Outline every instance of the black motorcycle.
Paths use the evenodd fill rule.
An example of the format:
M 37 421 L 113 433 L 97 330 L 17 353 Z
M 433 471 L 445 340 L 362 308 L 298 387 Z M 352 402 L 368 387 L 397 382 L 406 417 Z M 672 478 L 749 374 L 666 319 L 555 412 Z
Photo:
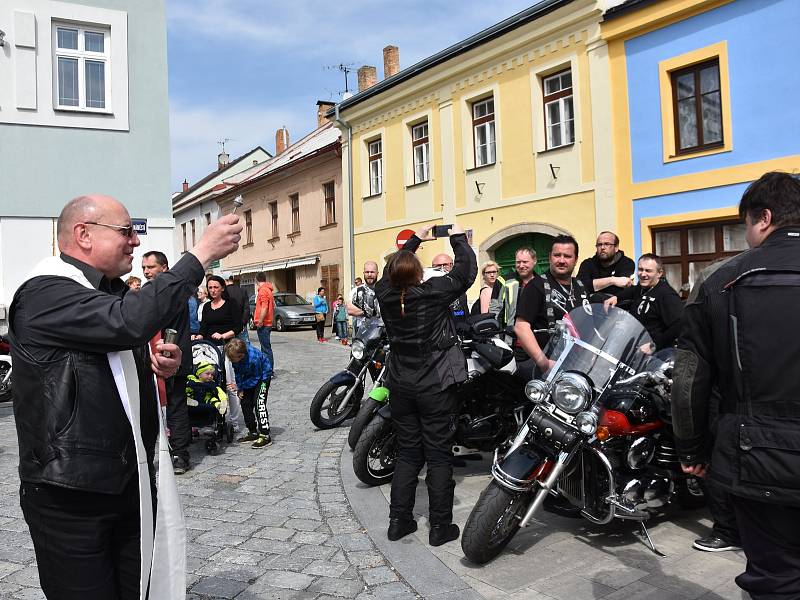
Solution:
M 457 393 L 458 401 L 457 429 L 454 440 L 453 452 L 458 456 L 492 451 L 514 433 L 524 421 L 531 406 L 524 394 L 524 386 L 514 375 L 516 365 L 512 350 L 500 336 L 502 331 L 495 319 L 482 316 L 478 319 L 471 318 L 468 331 L 464 332 L 461 344 L 467 359 L 468 380 L 459 386 Z M 376 410 L 361 432 L 353 452 L 353 469 L 358 479 L 369 486 L 381 485 L 391 480 L 394 472 L 396 455 L 396 437 L 392 429 L 390 401 Z
M 670 421 L 671 357 L 651 355 L 651 339 L 640 323 L 626 311 L 594 304 L 573 309 L 560 323 L 544 352 L 553 363 L 546 376 L 529 382 L 524 391 L 535 407 L 515 437 L 495 451 L 491 482 L 479 498 L 466 523 L 462 537 L 462 549 L 468 560 L 482 565 L 498 555 L 522 526 L 526 527 L 541 508 L 567 516 L 579 516 L 601 526 L 616 518 L 638 521 L 651 549 L 658 554 L 643 522 L 675 499 L 684 506 L 698 506 L 705 500 L 698 480 L 681 472 Z
M 350 361 L 346 369 L 337 373 L 321 386 L 315 395 L 310 406 L 310 418 L 314 425 L 320 429 L 328 429 L 336 427 L 358 413 L 364 393 L 366 376 L 368 373 L 373 381 L 378 381 L 386 360 L 388 345 L 384 324 L 378 316 L 365 320 L 357 332 L 352 343 Z

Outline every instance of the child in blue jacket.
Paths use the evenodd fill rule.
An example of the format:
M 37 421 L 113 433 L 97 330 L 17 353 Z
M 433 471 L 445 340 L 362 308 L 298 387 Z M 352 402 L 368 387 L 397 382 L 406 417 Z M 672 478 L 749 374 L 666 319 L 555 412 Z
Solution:
M 267 407 L 267 397 L 273 371 L 268 356 L 251 345 L 247 345 L 240 339 L 234 338 L 225 345 L 225 352 L 232 364 L 245 421 L 249 432 L 237 440 L 241 443 L 252 442 L 251 447 L 257 449 L 264 448 L 272 444 Z

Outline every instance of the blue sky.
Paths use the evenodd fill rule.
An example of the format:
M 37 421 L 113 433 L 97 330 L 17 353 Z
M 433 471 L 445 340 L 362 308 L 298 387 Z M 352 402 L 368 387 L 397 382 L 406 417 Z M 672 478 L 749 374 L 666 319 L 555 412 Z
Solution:
M 275 131 L 285 124 L 294 142 L 316 127 L 316 100 L 338 100 L 345 83 L 341 72 L 323 68 L 340 63 L 370 64 L 378 67 L 378 79 L 383 77 L 382 48 L 389 44 L 399 46 L 401 69 L 531 6 L 537 0 L 504 0 L 497 4 L 476 0 L 360 0 L 275 2 L 270 0 L 167 0 L 169 80 L 173 191 L 178 191 L 185 177 L 192 183 L 216 168 L 217 140 L 232 138 L 225 146 L 232 159 L 259 145 L 273 153 Z M 350 88 L 357 87 L 355 71 L 350 76 Z

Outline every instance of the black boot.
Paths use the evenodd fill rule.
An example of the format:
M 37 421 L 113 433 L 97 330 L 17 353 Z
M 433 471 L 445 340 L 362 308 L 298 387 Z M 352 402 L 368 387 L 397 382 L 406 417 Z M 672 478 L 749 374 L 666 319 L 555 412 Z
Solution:
M 432 546 L 439 546 L 451 541 L 456 540 L 460 534 L 460 529 L 456 524 L 435 525 L 430 528 L 429 537 L 429 544 Z
M 417 530 L 417 524 L 415 520 L 409 520 L 397 518 L 390 518 L 389 529 L 388 527 L 387 536 L 390 541 L 396 541 Z

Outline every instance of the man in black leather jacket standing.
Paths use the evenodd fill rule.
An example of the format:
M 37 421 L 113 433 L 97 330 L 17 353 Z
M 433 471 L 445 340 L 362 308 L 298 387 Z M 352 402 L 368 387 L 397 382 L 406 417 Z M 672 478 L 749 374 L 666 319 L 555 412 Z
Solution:
M 478 275 L 476 258 L 462 230 L 456 225 L 450 231 L 450 240 L 455 256 L 454 268 L 443 276 L 430 278 L 422 284 L 422 266 L 413 254 L 422 242 L 433 239 L 429 234 L 431 227 L 427 226 L 417 231 L 391 259 L 375 288 L 392 350 L 391 359 L 388 364 L 387 385 L 391 391 L 392 420 L 397 438 L 398 454 L 392 484 L 388 538 L 393 542 L 418 529 L 413 513 L 418 474 L 426 462 L 429 500 L 430 544 L 437 546 L 457 538 L 460 530 L 451 520 L 455 483 L 453 479 L 451 442 L 456 428 L 456 405 L 455 386 L 467 379 L 466 361 L 456 332 L 450 304 L 468 289 Z M 411 269 L 403 287 L 397 287 L 403 265 Z
M 800 599 L 800 370 L 798 366 L 800 315 L 800 180 L 790 174 L 774 172 L 765 174 L 746 189 L 738 210 L 745 219 L 749 250 L 723 264 L 703 282 L 696 298 L 686 306 L 674 373 L 672 416 L 683 471 L 705 477 L 710 458 L 709 477 L 732 496 L 742 543 L 748 562 L 746 571 L 735 579 L 755 600 Z M 720 405 L 713 446 L 710 450 L 709 407 L 715 385 L 720 391 Z
M 140 243 L 125 206 L 109 196 L 94 195 L 75 198 L 66 205 L 58 219 L 58 243 L 61 256 L 44 259 L 17 291 L 9 311 L 15 377 L 14 408 L 20 455 L 21 506 L 33 540 L 42 590 L 49 599 L 140 598 L 149 587 L 151 597 L 176 597 L 182 592 L 163 578 L 155 560 L 151 579 L 149 561 L 154 556 L 170 556 L 170 576 L 185 584 L 185 558 L 169 552 L 160 555 L 159 529 L 153 537 L 153 521 L 158 521 L 164 498 L 176 501 L 177 490 L 159 488 L 156 502 L 153 457 L 160 424 L 154 375 L 167 378 L 176 374 L 182 355 L 178 345 L 164 344 L 149 353 L 148 341 L 171 320 L 198 286 L 209 263 L 237 249 L 241 227 L 236 216 L 225 216 L 208 228 L 199 243 L 172 268 L 133 294 L 119 277 L 130 270 L 134 248 Z M 173 474 L 171 469 L 159 469 L 160 482 Z M 160 512 L 154 516 L 147 498 Z M 171 513 L 182 526 L 181 514 Z

